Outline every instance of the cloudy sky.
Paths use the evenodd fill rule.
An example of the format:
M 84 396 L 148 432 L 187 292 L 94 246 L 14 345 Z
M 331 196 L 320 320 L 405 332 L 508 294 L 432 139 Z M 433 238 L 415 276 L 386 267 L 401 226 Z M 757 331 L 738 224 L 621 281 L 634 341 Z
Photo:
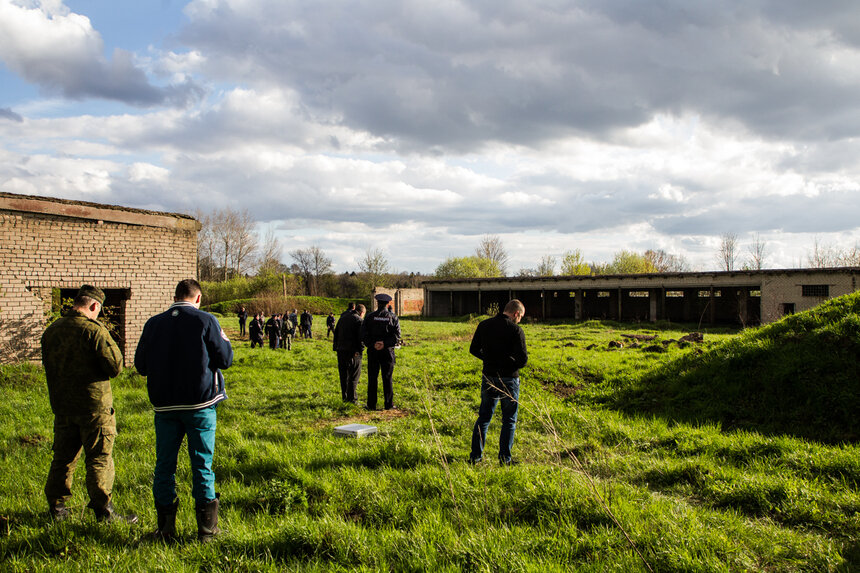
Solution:
M 169 211 L 246 207 L 263 230 L 273 228 L 284 245 L 284 262 L 290 250 L 318 244 L 333 258 L 336 271 L 353 270 L 367 248 L 383 248 L 396 271 L 432 272 L 445 257 L 470 255 L 483 234 L 499 234 L 512 257 L 510 273 L 578 247 L 589 261 L 608 261 L 617 250 L 662 249 L 685 256 L 696 270 L 713 270 L 720 234 L 737 233 L 743 254 L 756 233 L 767 242 L 769 268 L 803 266 L 814 243 L 851 248 L 860 238 L 860 13 L 856 0 L 712 0 L 704 3 L 685 0 L 191 0 L 0 0 L 0 190 Z

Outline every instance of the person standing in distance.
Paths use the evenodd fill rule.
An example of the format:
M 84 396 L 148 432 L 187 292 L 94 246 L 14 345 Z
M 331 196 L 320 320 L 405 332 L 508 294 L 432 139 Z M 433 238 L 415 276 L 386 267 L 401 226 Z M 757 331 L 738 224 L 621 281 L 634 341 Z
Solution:
M 503 465 L 512 465 L 518 463 L 512 460 L 511 453 L 517 421 L 519 393 L 519 369 L 526 365 L 528 358 L 524 333 L 519 324 L 525 312 L 525 307 L 519 300 L 513 299 L 505 307 L 503 312 L 480 323 L 475 331 L 469 350 L 471 354 L 483 361 L 481 392 L 481 401 L 478 418 L 473 428 L 469 463 L 475 464 L 482 460 L 487 431 L 498 403 L 501 402 L 502 414 L 502 425 L 499 444 L 499 462 Z
M 360 304 L 354 310 L 345 312 L 340 317 L 334 329 L 333 342 L 333 350 L 337 353 L 338 369 L 343 402 L 357 403 L 356 389 L 360 378 L 362 354 L 364 347 L 361 335 L 362 320 L 365 314 L 365 306 Z
M 176 495 L 175 477 L 178 453 L 184 437 L 188 437 L 188 449 L 192 474 L 192 495 L 195 501 L 199 541 L 209 541 L 219 532 L 218 519 L 219 500 L 214 488 L 215 475 L 212 468 L 216 429 L 216 404 L 227 398 L 222 370 L 230 367 L 233 359 L 232 346 L 214 316 L 199 309 L 202 292 L 197 280 L 185 279 L 177 285 L 173 304 L 164 312 L 150 318 L 145 324 L 135 355 L 135 366 L 139 373 L 147 377 L 148 394 L 155 411 L 156 462 L 154 470 L 153 491 L 158 523 L 154 536 L 168 541 L 176 536 L 175 524 L 179 501 Z
M 383 386 L 384 408 L 388 410 L 393 409 L 393 375 L 395 363 L 395 348 L 401 337 L 401 331 L 398 317 L 386 307 L 392 299 L 390 295 L 380 294 L 375 297 L 378 306 L 377 310 L 367 315 L 362 324 L 362 339 L 367 349 L 368 375 L 368 388 L 367 409 L 376 409 L 377 399 L 378 378 L 381 372 Z
M 239 336 L 244 337 L 246 333 L 246 322 L 248 318 L 248 313 L 244 306 L 241 306 L 239 311 L 237 313 L 239 324 L 239 330 L 240 328 Z
M 82 449 L 85 455 L 86 485 L 89 498 L 88 508 L 93 509 L 98 521 L 122 521 L 137 523 L 137 515 L 122 516 L 115 513 L 112 503 L 112 490 L 115 474 L 112 452 L 117 430 L 110 378 L 117 376 L 123 368 L 123 355 L 104 325 L 97 321 L 106 295 L 102 290 L 90 285 L 82 285 L 76 295 L 70 311 L 49 325 L 41 338 L 41 351 L 54 423 L 53 457 L 44 489 L 51 517 L 57 522 L 71 517 L 66 503 L 71 497 L 71 487 L 75 468 Z

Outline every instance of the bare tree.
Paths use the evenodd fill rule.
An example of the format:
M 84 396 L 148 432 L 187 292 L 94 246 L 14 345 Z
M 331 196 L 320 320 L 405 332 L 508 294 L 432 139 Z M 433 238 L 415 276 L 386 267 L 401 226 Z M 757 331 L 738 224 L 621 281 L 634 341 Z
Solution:
M 475 251 L 475 255 L 480 258 L 488 259 L 494 263 L 497 268 L 501 271 L 502 276 L 506 276 L 508 266 L 510 258 L 502 242 L 501 238 L 497 235 L 484 235 Z
M 382 249 L 376 248 L 368 248 L 363 256 L 358 262 L 359 269 L 364 273 L 364 277 L 367 289 L 369 291 L 378 286 L 385 286 L 384 279 L 389 272 L 389 264 L 386 256 Z
M 211 215 L 204 213 L 200 210 L 194 211 L 194 216 L 201 226 L 197 236 L 197 275 L 199 280 L 206 281 L 211 281 L 216 279 L 216 254 L 217 246 L 212 226 Z
M 223 280 L 246 273 L 255 265 L 258 246 L 258 237 L 254 229 L 255 224 L 248 210 L 237 211 L 227 208 L 207 214 L 198 211 L 195 215 L 201 225 L 201 229 L 198 233 L 198 276 L 203 280 Z
M 737 236 L 735 233 L 727 232 L 721 235 L 719 249 L 718 247 L 717 258 L 719 270 L 730 271 L 734 270 L 737 256 Z
M 659 250 L 645 250 L 644 257 L 652 266 L 655 272 L 663 273 L 674 272 L 686 272 L 690 270 L 689 262 L 681 255 L 670 254 L 661 249 Z
M 749 259 L 746 267 L 752 270 L 760 270 L 766 267 L 767 247 L 767 242 L 761 237 L 759 233 L 754 234 L 753 242 L 748 246 L 749 254 Z
M 295 260 L 298 267 L 298 272 L 302 275 L 305 280 L 308 295 L 318 295 L 320 290 L 321 280 L 323 276 L 332 272 L 332 260 L 326 256 L 323 250 L 317 246 L 312 246 L 306 249 L 299 249 L 290 252 L 290 256 Z
M 537 268 L 536 272 L 538 276 L 553 276 L 555 273 L 555 268 L 556 262 L 555 257 L 550 255 L 546 255 L 541 258 Z
M 279 240 L 275 235 L 273 230 L 269 228 L 266 233 L 260 246 L 258 273 L 273 272 L 278 272 L 281 266 L 282 248 Z

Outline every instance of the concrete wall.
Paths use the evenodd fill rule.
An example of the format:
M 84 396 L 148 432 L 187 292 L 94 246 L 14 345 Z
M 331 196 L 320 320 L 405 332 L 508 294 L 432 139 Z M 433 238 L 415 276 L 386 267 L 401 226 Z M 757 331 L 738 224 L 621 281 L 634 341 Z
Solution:
M 419 315 L 423 314 L 424 306 L 424 290 L 420 288 L 408 289 L 392 289 L 381 287 L 376 287 L 373 291 L 368 308 L 368 312 L 376 310 L 376 303 L 374 297 L 378 294 L 387 294 L 393 298 L 392 304 L 393 312 L 399 316 Z
M 197 221 L 187 216 L 120 208 L 111 206 L 0 193 L 0 362 L 40 359 L 39 340 L 46 324 L 46 314 L 50 312 L 52 290 L 56 288 L 72 291 L 87 283 L 100 287 L 108 293 L 108 302 L 117 303 L 122 320 L 123 342 L 121 346 L 127 365 L 131 364 L 135 348 L 146 319 L 167 308 L 172 301 L 174 287 L 179 280 L 196 277 Z

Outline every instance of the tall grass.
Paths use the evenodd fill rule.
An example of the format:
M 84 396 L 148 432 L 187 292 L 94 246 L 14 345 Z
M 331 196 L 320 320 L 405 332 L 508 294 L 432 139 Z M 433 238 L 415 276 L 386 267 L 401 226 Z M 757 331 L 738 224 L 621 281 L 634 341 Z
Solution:
M 471 432 L 479 406 L 480 364 L 466 350 L 477 319 L 462 321 L 402 320 L 405 344 L 398 354 L 395 375 L 395 412 L 372 412 L 341 402 L 334 355 L 327 340 L 295 340 L 292 351 L 252 348 L 236 337 L 233 318 L 222 321 L 236 348 L 235 365 L 226 372 L 230 399 L 220 406 L 215 464 L 225 534 L 213 545 L 196 544 L 188 462 L 180 460 L 180 543 L 165 545 L 145 540 L 156 520 L 150 492 L 155 439 L 144 379 L 128 369 L 114 383 L 119 430 L 115 452 L 117 471 L 115 502 L 121 511 L 137 510 L 144 526 L 98 525 L 86 507 L 81 467 L 74 487 L 73 520 L 56 526 L 48 521 L 42 488 L 50 457 L 51 419 L 40 367 L 0 367 L 0 439 L 0 564 L 9 571 L 284 571 L 426 571 L 847 571 L 859 564 L 860 452 L 853 441 L 835 444 L 808 439 L 795 432 L 758 431 L 756 427 L 727 431 L 718 420 L 696 414 L 699 402 L 690 402 L 686 416 L 662 415 L 656 408 L 637 410 L 624 404 L 679 364 L 692 364 L 756 337 L 755 333 L 705 332 L 705 344 L 683 347 L 670 342 L 661 353 L 639 348 L 608 349 L 624 333 L 656 335 L 655 343 L 680 338 L 688 330 L 670 325 L 631 325 L 595 322 L 524 325 L 531 359 L 522 372 L 521 409 L 514 452 L 522 466 L 467 465 Z M 334 437 L 332 428 L 350 421 L 377 425 L 377 435 L 357 440 Z M 490 425 L 487 448 L 496 448 L 498 421 Z M 363 376 L 359 396 L 367 389 Z

